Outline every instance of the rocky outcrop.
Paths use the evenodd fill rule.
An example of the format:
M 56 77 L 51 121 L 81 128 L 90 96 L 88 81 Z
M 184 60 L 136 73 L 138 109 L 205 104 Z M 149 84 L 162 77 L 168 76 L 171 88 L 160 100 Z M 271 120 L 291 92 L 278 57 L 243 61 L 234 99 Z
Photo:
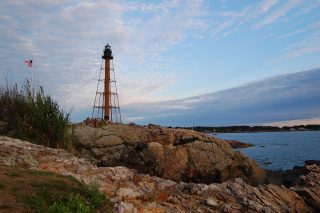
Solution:
M 99 166 L 124 166 L 138 170 L 139 172 L 157 176 L 176 181 L 195 182 L 203 183 L 222 182 L 231 178 L 236 178 L 241 177 L 247 182 L 254 184 L 260 183 L 264 181 L 265 175 L 264 171 L 258 167 L 257 163 L 243 154 L 233 150 L 227 142 L 221 139 L 214 138 L 198 132 L 182 129 L 173 129 L 156 126 L 134 126 L 115 124 L 109 124 L 96 128 L 83 124 L 75 127 L 74 132 L 74 137 L 77 144 L 78 152 L 79 156 L 84 157 Z
M 310 170 L 306 167 L 314 164 L 320 166 L 320 161 L 316 160 L 308 160 L 306 161 L 305 162 L 305 166 L 295 166 L 291 169 L 287 170 L 275 170 L 277 171 L 271 170 L 267 170 L 267 174 L 266 183 L 269 183 L 277 185 L 283 185 L 287 187 L 289 187 L 293 186 L 299 181 L 300 177 L 308 174 Z
M 232 148 L 236 149 L 239 148 L 247 148 L 253 146 L 253 144 L 241 142 L 242 141 L 232 140 L 226 140 Z
M 300 176 L 298 184 L 297 184 L 289 189 L 294 191 L 306 200 L 307 204 L 308 204 L 319 212 L 320 212 L 320 169 L 319 165 L 313 164 L 305 167 L 310 171 L 307 175 Z
M 296 185 L 290 188 L 282 186 L 270 185 L 261 185 L 254 187 L 247 184 L 240 178 L 229 180 L 223 183 L 203 184 L 176 182 L 145 174 L 140 174 L 135 170 L 124 167 L 99 167 L 82 158 L 77 158 L 66 151 L 48 148 L 27 142 L 6 137 L 0 137 L 0 164 L 23 167 L 55 172 L 65 175 L 71 175 L 88 183 L 93 182 L 98 183 L 101 189 L 113 201 L 118 212 L 315 212 L 319 210 L 320 182 L 320 167 L 316 165 L 307 166 L 309 173 L 301 177 Z

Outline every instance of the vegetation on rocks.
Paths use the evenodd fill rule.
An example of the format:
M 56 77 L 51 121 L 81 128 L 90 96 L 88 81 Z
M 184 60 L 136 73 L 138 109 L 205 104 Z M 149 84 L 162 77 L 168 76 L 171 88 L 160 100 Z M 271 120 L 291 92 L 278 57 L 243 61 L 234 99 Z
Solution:
M 53 100 L 50 96 L 45 94 L 43 89 L 41 86 L 35 93 L 32 89 L 30 84 L 27 80 L 23 87 L 19 90 L 17 85 L 12 86 L 8 85 L 0 88 L 0 121 L 6 122 L 6 132 L 9 132 L 9 135 L 33 142 L 39 144 L 54 148 L 68 148 L 68 133 L 69 113 L 65 113 L 59 106 L 57 102 Z
M 23 211 L 26 212 L 77 212 L 81 213 L 92 212 L 113 212 L 113 204 L 107 199 L 103 193 L 99 191 L 97 186 L 93 185 L 87 185 L 70 176 L 65 176 L 50 172 L 43 172 L 41 171 L 0 165 L 0 179 L 1 183 L 0 192 L 0 211 L 17 212 Z

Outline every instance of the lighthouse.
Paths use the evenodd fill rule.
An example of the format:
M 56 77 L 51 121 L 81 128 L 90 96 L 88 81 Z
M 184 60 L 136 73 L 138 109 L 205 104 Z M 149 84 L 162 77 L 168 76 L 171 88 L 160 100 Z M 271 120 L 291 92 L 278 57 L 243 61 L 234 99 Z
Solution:
M 110 79 L 110 61 L 113 59 L 111 47 L 108 43 L 105 47 L 102 58 L 105 62 L 105 72 L 104 91 L 104 120 L 109 121 L 110 119 L 110 108 L 111 110 L 110 101 L 111 96 Z
M 104 48 L 102 57 L 102 61 L 100 71 L 99 77 L 96 94 L 93 108 L 92 119 L 101 119 L 113 123 L 121 123 L 121 115 L 120 111 L 118 94 L 116 81 L 115 78 L 115 73 L 113 63 L 113 56 L 111 47 L 108 43 Z

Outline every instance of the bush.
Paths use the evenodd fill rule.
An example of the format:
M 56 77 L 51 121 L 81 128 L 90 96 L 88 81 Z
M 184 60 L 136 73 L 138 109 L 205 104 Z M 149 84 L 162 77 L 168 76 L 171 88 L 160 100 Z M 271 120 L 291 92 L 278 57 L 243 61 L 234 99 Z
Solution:
M 84 188 L 84 193 L 87 198 L 90 202 L 93 208 L 96 208 L 100 206 L 107 201 L 105 194 L 104 194 L 99 190 L 99 186 L 96 184 L 91 184 L 87 185 L 82 183 L 82 188 Z
M 45 94 L 43 88 L 39 86 L 39 90 L 35 93 L 31 92 L 31 84 L 27 80 L 26 82 L 20 91 L 17 85 L 11 86 L 7 85 L 6 88 L 0 87 L 0 119 L 8 124 L 8 130 L 15 136 L 21 139 L 28 140 L 32 142 L 54 148 L 67 148 L 67 141 L 69 117 L 70 113 L 65 113 L 51 97 Z
M 72 195 L 65 200 L 65 201 L 56 202 L 49 207 L 48 212 L 57 213 L 57 212 L 66 213 L 71 213 L 75 212 L 80 213 L 88 213 L 92 212 L 92 210 L 79 195 Z
M 93 212 L 96 210 L 102 209 L 106 212 L 112 212 L 112 207 L 113 205 L 99 189 L 97 185 L 93 184 L 88 185 L 83 182 L 77 180 L 73 178 L 67 178 L 76 185 L 72 185 L 63 180 L 52 180 L 48 179 L 44 182 L 34 182 L 29 185 L 37 189 L 37 192 L 30 196 L 28 195 L 23 197 L 23 202 L 31 209 L 35 210 L 40 213 L 43 212 L 56 212 L 73 213 L 71 212 L 86 213 Z

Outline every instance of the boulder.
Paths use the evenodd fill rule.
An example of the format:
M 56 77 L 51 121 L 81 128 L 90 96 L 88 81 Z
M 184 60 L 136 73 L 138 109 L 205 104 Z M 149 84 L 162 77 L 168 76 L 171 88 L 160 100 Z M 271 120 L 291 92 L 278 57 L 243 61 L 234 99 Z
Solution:
M 95 147 L 101 148 L 104 147 L 109 147 L 119 145 L 123 143 L 123 142 L 118 136 L 112 135 L 104 135 L 102 136 L 95 141 Z
M 101 127 L 94 128 L 90 126 L 82 125 L 75 127 L 74 136 L 77 142 L 77 148 L 79 155 L 84 157 L 100 166 L 124 166 L 135 169 L 141 172 L 177 181 L 210 183 L 211 182 L 221 182 L 233 178 L 241 177 L 246 181 L 255 184 L 260 183 L 264 181 L 264 174 L 263 170 L 259 168 L 257 163 L 239 152 L 235 152 L 225 140 L 209 137 L 206 135 L 195 131 L 182 129 L 172 129 L 156 126 L 136 126 L 117 124 L 108 124 Z

